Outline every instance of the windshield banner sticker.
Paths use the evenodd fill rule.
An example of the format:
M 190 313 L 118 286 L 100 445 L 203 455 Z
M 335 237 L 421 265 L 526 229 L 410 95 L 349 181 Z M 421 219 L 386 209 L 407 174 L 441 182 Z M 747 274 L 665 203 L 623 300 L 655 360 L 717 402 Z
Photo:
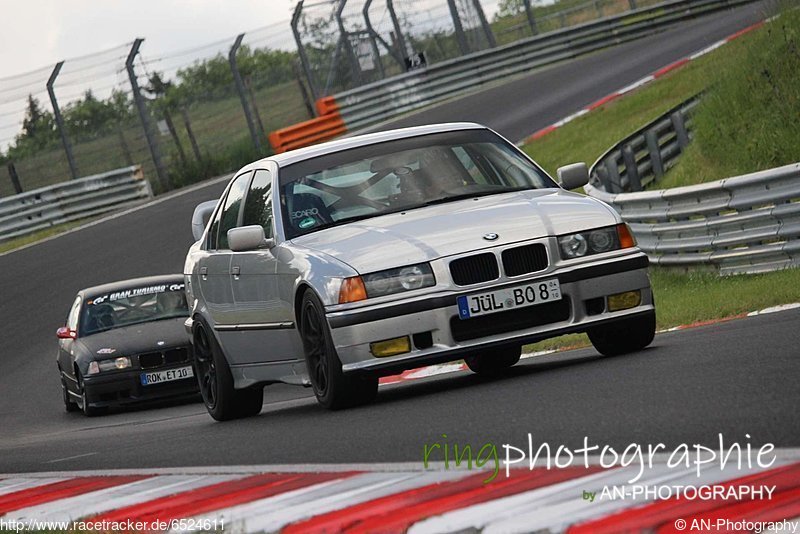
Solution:
M 97 297 L 92 300 L 87 301 L 87 305 L 98 305 L 103 303 L 125 299 L 132 297 L 143 296 L 167 292 L 168 291 L 183 291 L 185 286 L 183 283 L 175 283 L 177 284 L 149 286 L 145 287 L 128 289 Z

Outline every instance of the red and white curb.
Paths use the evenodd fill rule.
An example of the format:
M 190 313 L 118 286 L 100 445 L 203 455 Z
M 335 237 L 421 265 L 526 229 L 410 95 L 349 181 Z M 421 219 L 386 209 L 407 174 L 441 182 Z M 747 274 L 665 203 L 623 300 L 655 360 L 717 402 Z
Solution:
M 435 365 L 409 370 L 397 375 L 383 377 L 379 380 L 381 386 L 394 384 L 451 373 L 467 371 L 467 366 L 463 361 Z M 771 307 L 764 309 L 722 318 L 696 322 L 677 326 L 658 331 L 658 333 L 664 333 L 717 324 L 748 317 L 780 312 L 800 308 L 800 303 L 791 303 Z M 523 353 L 521 359 L 535 358 L 572 349 L 570 347 L 559 349 Z
M 543 460 L 531 470 L 526 461 L 506 472 L 502 459 L 496 479 L 486 482 L 494 469 L 446 470 L 441 463 L 426 471 L 420 464 L 279 466 L 97 472 L 0 475 L 0 526 L 8 530 L 46 529 L 198 531 L 313 533 L 331 532 L 432 533 L 478 531 L 486 533 L 563 532 L 571 533 L 680 532 L 680 520 L 690 525 L 704 519 L 761 522 L 763 529 L 768 522 L 795 521 L 800 517 L 800 450 L 776 450 L 771 465 L 738 469 L 735 459 L 721 469 L 718 463 L 690 467 L 669 465 L 666 454 L 624 467 L 602 468 L 596 458 L 564 468 L 546 468 Z M 727 528 L 712 531 L 743 530 Z
M 520 142 L 519 145 L 525 144 L 540 138 L 583 115 L 657 79 L 678 68 L 762 26 L 768 21 L 761 21 L 737 32 L 705 48 L 686 57 L 674 62 L 627 86 L 598 100 L 584 108 L 566 117 L 551 125 L 537 131 Z

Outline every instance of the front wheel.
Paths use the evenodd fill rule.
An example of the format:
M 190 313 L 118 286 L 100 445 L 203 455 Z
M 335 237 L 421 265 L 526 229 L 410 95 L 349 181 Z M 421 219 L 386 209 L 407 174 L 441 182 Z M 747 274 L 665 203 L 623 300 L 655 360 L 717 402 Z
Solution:
M 208 412 L 216 421 L 223 421 L 253 416 L 261 412 L 263 402 L 263 386 L 256 386 L 239 390 L 235 389 L 231 372 L 226 360 L 220 348 L 205 324 L 199 322 L 194 331 L 195 373 L 197 377 L 201 396 Z
M 81 401 L 79 406 L 85 416 L 92 417 L 106 413 L 107 409 L 103 407 L 103 408 L 91 406 L 89 400 L 88 388 L 80 375 L 76 375 L 80 391 L 80 395 Z
M 471 356 L 466 356 L 465 361 L 470 370 L 477 374 L 490 376 L 499 374 L 517 363 L 521 356 L 521 346 L 516 347 L 495 349 L 481 352 Z
M 81 408 L 72 400 L 65 381 L 62 377 L 61 381 L 63 401 L 64 403 L 66 412 L 70 412 L 70 413 L 79 411 Z
M 655 311 L 646 315 L 619 321 L 607 326 L 600 326 L 592 329 L 587 332 L 590 340 L 597 351 L 606 356 L 615 356 L 640 350 L 651 344 L 654 338 L 656 326 Z
M 309 376 L 318 402 L 327 409 L 333 410 L 350 407 L 371 402 L 377 395 L 378 377 L 345 375 L 342 370 L 342 366 L 335 349 L 324 313 L 324 307 L 318 298 L 310 289 L 303 294 L 300 311 L 300 328 Z

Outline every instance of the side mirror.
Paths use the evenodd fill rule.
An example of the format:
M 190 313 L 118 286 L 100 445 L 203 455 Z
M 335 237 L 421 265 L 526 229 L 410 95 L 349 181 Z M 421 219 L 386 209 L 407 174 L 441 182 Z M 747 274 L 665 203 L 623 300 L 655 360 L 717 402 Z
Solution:
M 586 185 L 589 181 L 589 175 L 587 165 L 582 162 L 560 167 L 556 170 L 560 186 L 567 190 L 572 190 Z
M 65 326 L 58 329 L 56 333 L 59 339 L 77 339 L 77 332 Z
M 251 225 L 229 229 L 227 235 L 230 249 L 235 252 L 240 252 L 249 251 L 265 247 L 270 248 L 274 246 L 274 239 L 266 239 L 263 227 L 259 225 Z
M 195 208 L 192 218 L 192 234 L 195 242 L 201 238 L 206 225 L 218 203 L 218 200 L 213 200 L 211 201 L 207 201 L 200 204 Z

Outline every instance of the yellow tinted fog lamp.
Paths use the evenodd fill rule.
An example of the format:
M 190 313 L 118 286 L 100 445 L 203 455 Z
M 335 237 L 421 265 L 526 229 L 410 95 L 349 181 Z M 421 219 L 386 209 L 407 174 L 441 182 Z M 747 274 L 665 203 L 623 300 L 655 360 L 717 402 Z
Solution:
M 641 302 L 641 294 L 640 290 L 635 290 L 608 296 L 607 301 L 607 307 L 609 312 L 624 310 L 638 306 Z
M 405 336 L 377 342 L 375 342 L 370 344 L 370 349 L 373 355 L 377 357 L 387 357 L 410 352 L 411 348 L 409 336 Z

